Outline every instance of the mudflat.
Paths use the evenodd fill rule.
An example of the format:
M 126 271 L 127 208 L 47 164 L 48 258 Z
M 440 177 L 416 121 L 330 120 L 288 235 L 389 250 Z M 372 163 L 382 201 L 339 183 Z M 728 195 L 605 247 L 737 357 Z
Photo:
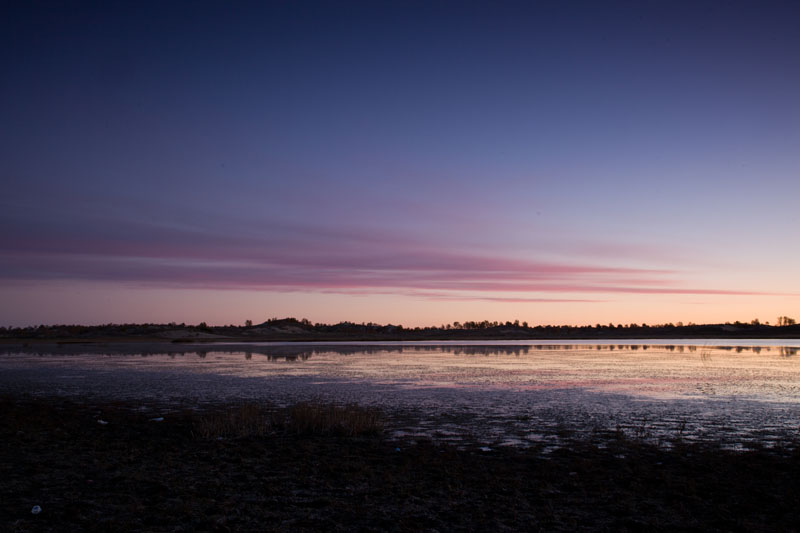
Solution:
M 800 527 L 800 452 L 796 441 L 768 449 L 726 450 L 710 444 L 675 442 L 669 449 L 618 434 L 547 451 L 541 448 L 488 448 L 479 444 L 455 446 L 423 439 L 389 438 L 381 427 L 381 412 L 347 411 L 325 406 L 274 407 L 264 404 L 223 404 L 196 409 L 91 400 L 6 395 L 0 399 L 0 479 L 0 527 L 6 531 L 120 530 L 137 531 L 246 530 L 304 531 L 357 530 L 373 531 L 546 530 L 793 530 Z M 327 418 L 315 417 L 318 412 L 330 413 Z

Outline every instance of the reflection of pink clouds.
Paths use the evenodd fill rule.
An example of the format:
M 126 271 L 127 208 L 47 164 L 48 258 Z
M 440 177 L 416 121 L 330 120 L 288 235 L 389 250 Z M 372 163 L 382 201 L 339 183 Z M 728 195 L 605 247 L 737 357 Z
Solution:
M 560 378 L 564 372 L 542 370 L 506 371 L 488 371 L 483 368 L 480 380 L 465 380 L 463 374 L 442 372 L 416 381 L 405 387 L 424 389 L 439 388 L 473 390 L 494 390 L 505 391 L 509 390 L 528 391 L 575 390 L 579 389 L 609 393 L 628 394 L 653 394 L 673 396 L 684 394 L 696 386 L 698 382 L 696 377 L 645 377 L 623 378 L 571 379 Z M 704 382 L 724 382 L 733 381 L 729 378 L 712 378 L 704 377 Z M 514 379 L 507 379 L 512 374 Z M 495 374 L 496 378 L 492 378 L 491 374 Z

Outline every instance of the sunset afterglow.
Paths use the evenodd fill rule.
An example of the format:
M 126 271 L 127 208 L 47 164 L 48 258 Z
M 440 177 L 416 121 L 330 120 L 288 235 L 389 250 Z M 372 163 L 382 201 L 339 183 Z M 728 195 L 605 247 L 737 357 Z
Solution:
M 420 326 L 468 320 L 524 320 L 532 324 L 560 324 L 767 321 L 798 313 L 798 199 L 800 195 L 800 41 L 795 4 L 672 3 L 344 3 L 274 2 L 233 9 L 221 3 L 198 11 L 170 3 L 22 6 L 4 12 L 0 117 L 0 226 L 0 325 L 129 322 L 237 323 L 286 316 L 306 317 L 314 322 L 365 321 Z

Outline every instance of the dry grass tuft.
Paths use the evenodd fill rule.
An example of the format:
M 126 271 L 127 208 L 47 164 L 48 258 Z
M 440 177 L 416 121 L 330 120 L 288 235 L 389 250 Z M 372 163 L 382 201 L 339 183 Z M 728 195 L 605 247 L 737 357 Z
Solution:
M 253 404 L 245 404 L 222 412 L 215 412 L 202 415 L 194 422 L 194 434 L 202 438 L 236 438 L 264 436 L 273 431 L 276 425 L 275 413 L 261 406 Z
M 355 404 L 341 405 L 312 402 L 308 403 L 304 402 L 295 405 L 287 409 L 289 430 L 301 434 L 334 434 L 348 436 L 379 434 L 383 429 L 383 422 L 379 410 L 367 408 Z
M 305 402 L 281 409 L 277 409 L 254 404 L 245 404 L 231 409 L 203 414 L 194 421 L 192 434 L 203 439 L 261 437 L 282 432 L 300 435 L 328 435 L 351 436 L 376 435 L 382 432 L 384 427 L 381 414 L 378 410 L 362 407 L 356 404 L 342 405 L 318 402 Z

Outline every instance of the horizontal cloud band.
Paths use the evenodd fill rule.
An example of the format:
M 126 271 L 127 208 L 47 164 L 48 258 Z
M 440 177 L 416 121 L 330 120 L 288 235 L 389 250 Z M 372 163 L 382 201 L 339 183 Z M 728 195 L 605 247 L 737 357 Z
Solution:
M 751 295 L 760 293 L 749 291 L 675 287 L 664 287 L 665 280 L 651 279 L 653 272 L 574 266 L 515 262 L 515 268 L 484 270 L 478 261 L 470 266 L 455 270 L 412 267 L 408 257 L 403 268 L 373 268 L 368 259 L 364 262 L 372 268 L 342 268 L 337 264 L 327 265 L 321 257 L 317 264 L 267 263 L 189 260 L 166 258 L 159 259 L 117 256 L 97 256 L 43 253 L 6 255 L 0 256 L 0 277 L 7 282 L 14 280 L 81 280 L 166 285 L 175 287 L 278 290 L 349 291 L 391 289 L 401 292 L 416 291 L 440 291 L 435 294 L 416 293 L 433 298 L 454 297 L 449 291 L 463 292 L 518 293 L 599 293 Z M 422 264 L 435 263 L 435 259 L 429 256 L 420 259 Z M 349 259 L 357 265 L 358 257 Z
M 190 288 L 241 289 L 288 291 L 390 292 L 442 299 L 479 299 L 495 301 L 597 301 L 592 299 L 540 298 L 534 294 L 601 294 L 751 295 L 764 294 L 755 291 L 687 287 L 674 278 L 679 273 L 666 269 L 623 268 L 610 265 L 528 260 L 501 253 L 476 253 L 385 233 L 264 224 L 255 229 L 236 226 L 226 232 L 199 226 L 157 225 L 113 219 L 102 221 L 72 216 L 66 225 L 20 224 L 0 236 L 0 280 L 6 284 L 23 281 L 82 280 Z

